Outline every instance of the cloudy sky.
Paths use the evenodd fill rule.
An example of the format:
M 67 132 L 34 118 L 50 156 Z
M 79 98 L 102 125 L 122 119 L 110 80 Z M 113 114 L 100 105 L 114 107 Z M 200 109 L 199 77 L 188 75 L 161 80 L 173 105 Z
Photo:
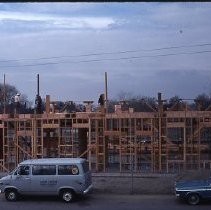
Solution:
M 75 101 L 92 100 L 97 101 L 99 96 L 104 90 L 104 72 L 108 73 L 108 93 L 110 98 L 116 98 L 122 91 L 135 95 L 156 97 L 158 92 L 162 92 L 165 99 L 178 95 L 182 98 L 193 98 L 202 93 L 211 94 L 211 3 L 206 2 L 196 3 L 156 3 L 132 2 L 130 3 L 0 3 L 0 73 L 2 84 L 4 73 L 6 77 L 6 82 L 17 87 L 20 92 L 26 94 L 30 100 L 34 100 L 36 93 L 36 75 L 40 74 L 40 92 L 43 99 L 48 93 L 52 100 L 71 100 Z

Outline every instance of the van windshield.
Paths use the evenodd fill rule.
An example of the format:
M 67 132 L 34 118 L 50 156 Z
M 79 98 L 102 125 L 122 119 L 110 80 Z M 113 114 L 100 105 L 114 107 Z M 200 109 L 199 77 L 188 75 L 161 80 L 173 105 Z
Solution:
M 82 163 L 82 165 L 84 173 L 88 172 L 89 170 L 89 166 L 88 161 L 86 161 Z

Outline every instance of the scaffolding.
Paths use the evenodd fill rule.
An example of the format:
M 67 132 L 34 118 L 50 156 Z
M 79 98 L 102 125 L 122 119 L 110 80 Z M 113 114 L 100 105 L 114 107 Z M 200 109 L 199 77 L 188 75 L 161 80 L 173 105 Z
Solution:
M 178 110 L 173 109 L 164 110 L 161 97 L 158 97 L 158 109 L 150 112 L 134 112 L 133 108 L 123 110 L 120 104 L 114 113 L 107 113 L 105 109 L 101 107 L 96 111 L 92 111 L 89 104 L 85 112 L 65 113 L 25 114 L 4 114 L 0 115 L 0 171 L 9 171 L 15 168 L 17 164 L 24 160 L 34 158 L 57 157 L 79 157 L 88 158 L 90 169 L 95 172 L 122 172 L 151 173 L 155 172 L 164 173 L 173 173 L 186 170 L 195 170 L 203 168 L 211 169 L 211 111 L 194 111 L 185 106 Z

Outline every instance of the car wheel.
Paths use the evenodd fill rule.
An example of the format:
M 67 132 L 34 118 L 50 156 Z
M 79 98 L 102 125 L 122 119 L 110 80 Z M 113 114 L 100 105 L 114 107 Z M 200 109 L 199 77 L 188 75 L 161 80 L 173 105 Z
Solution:
M 66 202 L 67 203 L 69 203 L 73 201 L 74 197 L 74 195 L 73 191 L 69 190 L 64 190 L 63 192 L 62 190 L 61 196 L 62 200 Z
M 11 201 L 16 201 L 18 198 L 18 194 L 16 190 L 14 189 L 10 189 L 5 192 L 5 196 L 6 200 Z
M 189 195 L 188 194 L 187 200 L 188 204 L 192 205 L 196 205 L 199 204 L 200 200 L 200 198 L 198 194 L 194 193 L 193 193 Z

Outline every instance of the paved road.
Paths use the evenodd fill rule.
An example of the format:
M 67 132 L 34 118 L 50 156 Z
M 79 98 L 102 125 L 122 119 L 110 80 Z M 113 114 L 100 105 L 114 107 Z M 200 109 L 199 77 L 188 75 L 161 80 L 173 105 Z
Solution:
M 197 206 L 190 206 L 183 202 L 177 201 L 173 195 L 124 195 L 92 194 L 85 198 L 78 199 L 74 202 L 69 204 L 64 203 L 55 197 L 28 197 L 23 200 L 16 202 L 7 202 L 2 194 L 0 196 L 0 209 L 3 210 L 38 210 L 36 209 L 43 210 L 63 210 L 67 209 L 80 210 L 125 210 L 169 210 L 169 209 L 174 210 L 190 210 L 194 209 L 201 210 L 206 210 L 211 209 L 211 202 L 204 202 Z

